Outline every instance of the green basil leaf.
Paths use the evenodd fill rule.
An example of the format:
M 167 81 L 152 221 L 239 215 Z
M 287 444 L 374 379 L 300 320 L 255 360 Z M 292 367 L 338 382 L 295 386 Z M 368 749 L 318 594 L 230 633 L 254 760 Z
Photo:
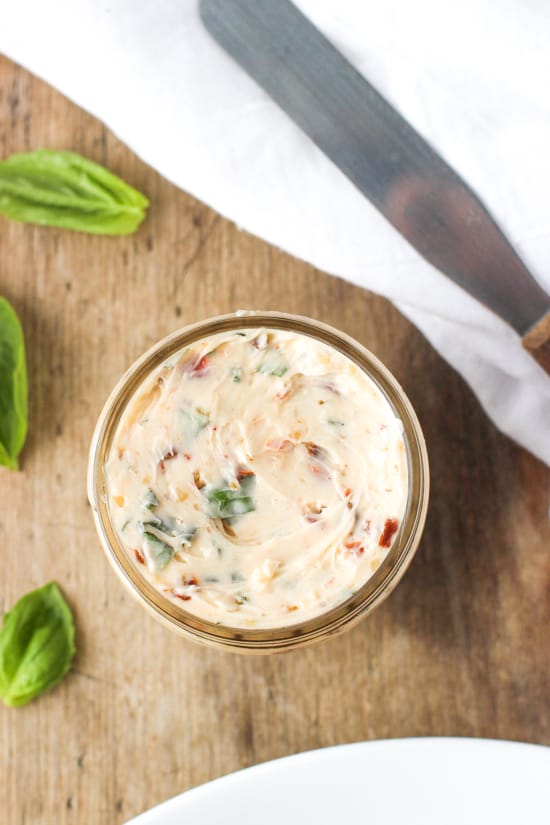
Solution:
M 209 416 L 206 412 L 199 409 L 188 409 L 184 408 L 180 411 L 182 418 L 182 422 L 184 434 L 188 440 L 194 439 L 209 423 Z
M 75 651 L 74 640 L 74 625 L 71 611 L 56 584 L 52 582 L 23 596 L 5 616 L 0 634 L 0 698 L 8 705 L 14 707 L 23 705 L 57 684 L 68 671 Z
M 287 372 L 288 366 L 282 354 L 278 350 L 273 349 L 268 350 L 261 364 L 254 370 L 258 373 L 271 375 L 277 377 L 282 377 Z
M 44 150 L 15 154 L 0 163 L 0 213 L 14 220 L 44 225 L 62 227 L 88 233 L 112 235 L 124 235 L 134 232 L 143 220 L 149 202 L 146 197 L 100 165 L 73 152 Z
M 0 464 L 14 470 L 18 469 L 17 458 L 23 446 L 27 430 L 27 379 L 24 340 L 20 323 L 14 310 L 4 298 L 0 297 Z
M 171 560 L 176 550 L 172 546 L 161 540 L 158 536 L 145 529 L 143 534 L 150 552 L 150 556 L 157 570 L 162 570 Z M 145 527 L 148 525 L 142 525 Z
M 251 486 L 255 483 L 254 475 L 241 479 L 239 490 L 225 487 L 211 488 L 207 493 L 207 498 L 210 504 L 210 515 L 212 518 L 225 519 L 231 519 L 245 514 L 254 510 L 255 506 L 253 498 L 249 494 Z
M 171 516 L 158 517 L 153 515 L 150 521 L 138 522 L 138 528 L 141 532 L 151 534 L 151 529 L 153 530 L 153 534 L 159 539 L 163 540 L 163 537 L 176 538 L 181 545 L 189 545 L 197 533 L 197 529 L 180 524 L 176 518 Z M 161 534 L 159 537 L 157 533 Z
M 159 505 L 159 500 L 155 493 L 152 489 L 148 489 L 140 505 L 146 509 L 151 510 L 155 507 Z

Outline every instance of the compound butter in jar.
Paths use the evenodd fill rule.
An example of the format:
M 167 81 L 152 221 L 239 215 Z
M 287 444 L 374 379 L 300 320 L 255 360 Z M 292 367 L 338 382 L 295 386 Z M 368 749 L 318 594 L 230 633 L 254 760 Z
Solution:
M 104 498 L 111 526 L 126 563 L 174 610 L 212 626 L 255 632 L 289 629 L 316 620 L 356 596 L 375 575 L 401 537 L 410 491 L 410 464 L 403 421 L 373 377 L 357 362 L 325 341 L 297 329 L 282 329 L 268 323 L 239 325 L 237 317 L 235 327 L 195 338 L 150 370 L 128 400 L 113 430 L 103 467 Z

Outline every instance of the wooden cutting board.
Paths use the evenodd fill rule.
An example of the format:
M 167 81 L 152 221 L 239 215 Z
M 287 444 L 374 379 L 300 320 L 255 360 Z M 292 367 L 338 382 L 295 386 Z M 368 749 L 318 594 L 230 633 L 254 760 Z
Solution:
M 548 528 L 548 469 L 496 431 L 467 387 L 388 301 L 321 273 L 248 235 L 147 168 L 100 123 L 10 61 L 0 58 L 0 156 L 41 147 L 72 149 L 99 161 L 148 194 L 152 203 L 148 220 L 134 238 L 102 238 L 9 223 L 0 217 L 0 291 L 19 312 L 26 333 L 31 391 L 30 431 L 20 475 L 0 469 L 0 610 L 6 610 L 22 593 L 53 578 L 59 582 L 76 613 L 78 653 L 72 674 L 55 690 L 23 709 L 0 708 L 0 818 L 8 825 L 119 825 L 137 813 L 185 789 L 241 767 L 302 750 L 363 739 L 425 735 L 459 735 L 517 739 L 550 744 L 549 638 L 550 606 L 550 532 Z M 347 331 L 375 352 L 394 372 L 413 401 L 424 428 L 431 457 L 433 494 L 425 536 L 412 568 L 394 594 L 371 618 L 343 637 L 300 652 L 269 658 L 245 658 L 202 649 L 178 638 L 149 618 L 119 584 L 104 558 L 94 532 L 84 489 L 87 451 L 97 414 L 118 376 L 146 347 L 177 327 L 212 314 L 257 307 L 309 314 Z

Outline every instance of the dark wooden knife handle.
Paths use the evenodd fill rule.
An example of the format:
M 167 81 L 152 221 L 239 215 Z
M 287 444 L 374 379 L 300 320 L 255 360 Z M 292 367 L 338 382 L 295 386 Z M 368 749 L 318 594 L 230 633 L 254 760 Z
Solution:
M 526 333 L 522 339 L 523 347 L 533 356 L 546 372 L 550 375 L 550 310 Z

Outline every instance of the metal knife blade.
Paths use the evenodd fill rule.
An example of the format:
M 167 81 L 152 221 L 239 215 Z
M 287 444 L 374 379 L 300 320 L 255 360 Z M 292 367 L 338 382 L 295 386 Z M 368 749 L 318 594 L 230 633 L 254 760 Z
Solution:
M 208 32 L 258 83 L 425 258 L 524 335 L 550 311 L 550 297 L 535 280 L 477 196 L 456 173 L 293 4 L 285 0 L 199 0 L 200 15 Z

